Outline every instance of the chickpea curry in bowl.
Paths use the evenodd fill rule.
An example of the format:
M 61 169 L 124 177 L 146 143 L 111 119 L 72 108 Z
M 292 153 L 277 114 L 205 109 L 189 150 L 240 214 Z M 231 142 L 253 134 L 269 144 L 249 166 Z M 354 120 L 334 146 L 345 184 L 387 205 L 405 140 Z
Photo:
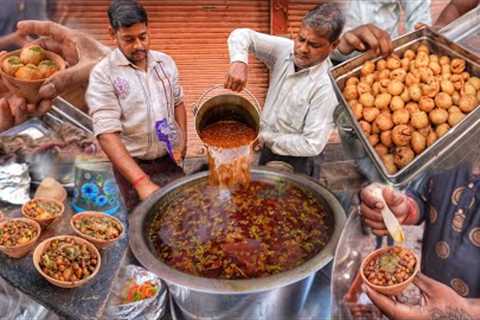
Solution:
M 93 243 L 98 248 L 105 248 L 120 238 L 124 231 L 123 224 L 117 219 L 104 213 L 100 212 L 87 211 L 74 215 L 71 220 L 71 226 L 76 233 L 81 237 Z
M 53 199 L 45 198 L 34 198 L 23 205 L 21 210 L 23 215 L 28 218 L 32 219 L 36 221 L 43 227 L 48 227 L 52 223 L 58 218 L 63 215 L 64 211 L 64 205 L 60 202 Z
M 13 219 L 10 219 L 0 222 L 0 250 L 11 257 L 18 258 L 27 254 L 30 249 L 34 246 L 40 235 L 41 231 L 40 225 L 31 219 L 21 218 L 17 218 Z

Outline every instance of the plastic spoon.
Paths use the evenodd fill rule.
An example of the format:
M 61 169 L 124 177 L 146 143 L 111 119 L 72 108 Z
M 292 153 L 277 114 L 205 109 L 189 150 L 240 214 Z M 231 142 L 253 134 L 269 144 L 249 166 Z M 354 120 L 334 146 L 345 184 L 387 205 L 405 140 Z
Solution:
M 372 194 L 376 199 L 379 203 L 380 201 L 383 205 L 382 214 L 383 220 L 385 224 L 388 231 L 396 243 L 402 244 L 405 240 L 405 236 L 401 225 L 386 203 L 383 196 L 383 190 L 380 186 L 376 186 L 371 189 Z

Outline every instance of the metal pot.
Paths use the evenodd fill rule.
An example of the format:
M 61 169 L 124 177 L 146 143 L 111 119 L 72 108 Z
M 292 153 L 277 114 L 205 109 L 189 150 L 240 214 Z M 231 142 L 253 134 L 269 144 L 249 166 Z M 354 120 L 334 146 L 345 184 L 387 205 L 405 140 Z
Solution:
M 244 89 L 240 94 L 223 88 L 223 85 L 215 85 L 205 91 L 194 106 L 193 111 L 195 118 L 195 129 L 198 136 L 202 130 L 209 125 L 219 121 L 237 121 L 243 123 L 256 130 L 257 136 L 260 128 L 260 106 L 258 101 L 249 90 Z
M 175 197 L 180 188 L 208 178 L 208 172 L 203 172 L 177 180 L 162 188 L 138 206 L 130 217 L 129 234 L 130 246 L 134 254 L 140 263 L 149 270 L 155 273 L 168 283 L 170 291 L 184 318 L 189 319 L 292 319 L 299 313 L 303 306 L 310 288 L 314 274 L 332 260 L 335 248 L 345 221 L 345 214 L 343 209 L 332 193 L 308 177 L 262 168 L 254 168 L 252 172 L 252 180 L 269 182 L 288 181 L 315 195 L 323 205 L 329 217 L 333 230 L 332 236 L 323 250 L 302 265 L 291 270 L 268 277 L 245 280 L 225 280 L 197 277 L 176 270 L 165 264 L 153 254 L 148 240 L 146 231 L 156 211 L 157 207 L 165 201 L 175 201 Z

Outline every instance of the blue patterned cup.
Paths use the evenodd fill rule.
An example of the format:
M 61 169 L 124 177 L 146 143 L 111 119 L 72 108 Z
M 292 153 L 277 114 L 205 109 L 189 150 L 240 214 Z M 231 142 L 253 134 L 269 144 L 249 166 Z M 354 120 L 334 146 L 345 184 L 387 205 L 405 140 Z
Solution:
M 106 161 L 92 160 L 86 160 L 78 161 L 75 162 L 75 176 L 74 180 L 75 184 L 71 206 L 75 212 L 92 211 L 98 211 L 113 215 L 120 209 L 121 203 L 119 190 L 112 170 L 111 163 Z

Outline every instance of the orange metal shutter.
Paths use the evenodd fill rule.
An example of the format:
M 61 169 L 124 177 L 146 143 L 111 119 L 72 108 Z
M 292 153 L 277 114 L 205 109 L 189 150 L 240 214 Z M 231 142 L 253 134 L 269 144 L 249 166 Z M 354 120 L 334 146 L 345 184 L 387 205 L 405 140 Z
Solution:
M 288 8 L 288 31 L 291 38 L 292 38 L 296 35 L 300 28 L 302 20 L 305 14 L 321 2 L 318 0 L 290 0 Z
M 226 41 L 229 34 L 234 28 L 247 27 L 269 34 L 270 24 L 270 6 L 268 0 L 178 0 L 172 1 L 150 0 L 141 1 L 149 13 L 150 28 L 152 35 L 152 49 L 162 51 L 172 56 L 175 60 L 179 69 L 181 81 L 185 92 L 185 100 L 189 117 L 189 155 L 193 156 L 199 153 L 201 145 L 192 125 L 193 119 L 190 110 L 193 104 L 204 90 L 215 84 L 223 84 L 229 64 L 228 53 Z M 110 3 L 110 0 L 79 0 L 73 1 L 61 0 L 68 9 L 68 17 L 65 24 L 87 32 L 108 45 L 114 45 L 108 34 L 108 20 L 106 11 Z M 264 65 L 251 57 L 249 71 L 249 82 L 248 87 L 263 104 L 268 84 L 268 72 Z

